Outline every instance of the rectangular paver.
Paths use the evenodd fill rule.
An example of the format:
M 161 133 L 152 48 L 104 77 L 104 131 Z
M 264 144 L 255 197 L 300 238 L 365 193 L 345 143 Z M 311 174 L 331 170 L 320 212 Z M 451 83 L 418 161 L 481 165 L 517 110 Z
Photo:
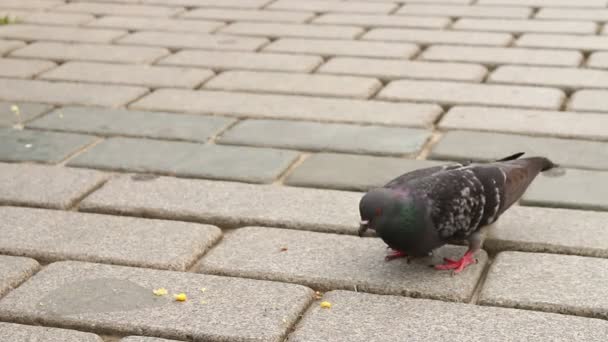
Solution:
M 159 338 L 152 337 L 134 336 L 129 336 L 121 339 L 119 342 L 179 342 L 176 340 L 171 340 Z
M 525 194 L 522 199 L 521 203 L 525 205 L 593 210 L 599 210 L 608 211 L 608 199 L 607 199 L 604 185 L 608 183 L 608 172 L 604 171 L 600 171 L 569 169 L 561 177 L 539 176 Z
M 482 132 L 460 131 L 448 131 L 433 148 L 431 155 L 432 159 L 453 160 L 467 160 L 486 161 L 495 160 L 511 154 L 515 151 L 525 152 L 531 156 L 536 155 L 545 156 L 561 166 L 570 167 L 577 167 L 595 169 L 608 169 L 608 143 L 582 140 L 563 139 Z
M 118 44 L 157 46 L 173 48 L 179 49 L 184 48 L 196 48 L 207 49 L 253 51 L 268 43 L 268 40 L 264 38 L 244 37 L 227 36 L 221 35 L 208 35 L 197 33 L 143 31 L 131 34 L 119 40 Z
M 608 9 L 602 9 L 598 8 L 592 9 L 587 8 L 583 9 L 569 8 L 540 8 L 540 10 L 535 14 L 535 18 L 546 19 L 566 19 L 583 20 L 604 21 L 608 21 Z
M 24 42 L 16 40 L 8 40 L 0 39 L 0 56 L 1 56 L 26 45 Z
M 589 21 L 573 21 L 555 20 L 497 19 L 473 18 L 465 18 L 456 21 L 452 26 L 453 29 L 460 30 L 507 32 L 514 33 L 525 33 L 529 32 L 546 33 L 561 33 L 584 34 L 595 34 L 597 31 L 597 24 Z
M 440 45 L 429 46 L 421 55 L 420 58 L 426 60 L 430 60 L 446 62 L 464 62 L 481 63 L 489 65 L 510 64 L 538 65 L 557 66 L 576 66 L 580 65 L 583 59 L 583 54 L 577 51 L 546 49 L 531 49 L 506 47 L 484 47 L 462 46 Z
M 198 8 L 180 15 L 180 17 L 191 19 L 208 19 L 228 21 L 249 21 L 276 22 L 299 23 L 305 22 L 314 17 L 314 13 L 310 12 L 274 11 L 262 10 L 230 9 Z
M 604 128 L 608 126 L 608 116 L 604 113 L 581 113 L 557 111 L 545 111 L 501 108 L 456 106 L 451 108 L 439 123 L 439 128 L 445 130 L 457 129 L 502 132 L 518 134 L 554 136 L 564 138 L 573 138 L 599 140 L 608 140 L 608 131 Z
M 570 254 L 608 258 L 608 247 L 605 242 L 608 237 L 608 213 L 577 210 L 516 206 L 505 212 L 489 232 L 484 243 L 484 248 L 491 251 L 515 250 L 529 252 L 546 252 L 564 254 Z
M 270 3 L 273 0 L 223 0 L 218 2 L 217 0 L 142 0 L 142 3 L 146 4 L 163 5 L 177 6 L 198 7 L 207 7 L 230 8 L 260 8 Z
M 357 13 L 378 13 L 387 14 L 392 11 L 398 6 L 394 3 L 387 3 L 356 1 L 351 1 L 343 3 L 338 3 L 333 1 L 315 0 L 300 1 L 294 0 L 279 0 L 267 6 L 268 9 L 277 10 L 279 9 L 288 10 L 322 12 L 334 12 Z
M 111 138 L 104 141 L 70 161 L 67 165 L 72 166 L 134 172 L 149 172 L 191 177 L 241 181 L 255 183 L 272 183 L 298 156 L 298 152 L 254 148 L 211 145 L 204 145 L 193 143 L 124 138 Z
M 413 16 L 407 17 L 403 16 L 385 15 L 354 14 L 338 13 L 329 13 L 327 14 L 323 14 L 312 21 L 313 23 L 324 24 L 349 25 L 354 25 L 366 27 L 397 27 L 430 28 L 434 28 L 439 29 L 444 28 L 450 24 L 451 20 L 446 17 L 423 17 Z
M 376 295 L 346 291 L 333 291 L 324 295 L 323 300 L 333 303 L 331 309 L 324 309 L 317 303 L 308 310 L 289 339 L 290 342 L 319 341 L 352 342 L 401 340 L 405 335 L 409 340 L 422 341 L 434 341 L 447 340 L 457 342 L 496 340 L 510 340 L 516 333 L 516 337 L 528 341 L 542 342 L 546 340 L 567 342 L 578 339 L 600 341 L 604 338 L 608 323 L 602 320 L 531 311 L 489 307 L 424 299 L 414 299 L 397 296 Z M 409 318 L 403 320 L 401 316 L 394 318 L 401 313 Z
M 109 45 L 101 44 L 75 44 L 56 42 L 36 42 L 14 51 L 9 55 L 12 57 L 41 58 L 61 61 L 74 60 L 137 64 L 155 61 L 159 58 L 170 54 L 169 50 L 157 47 L 130 46 Z
M 515 42 L 515 46 L 539 48 L 551 48 L 574 49 L 587 51 L 600 50 L 608 50 L 608 36 L 586 35 L 547 34 L 525 33 Z
M 327 56 L 344 56 L 367 57 L 402 58 L 409 58 L 416 54 L 420 49 L 414 44 L 402 43 L 396 43 L 365 41 L 356 40 L 358 41 L 318 39 L 281 38 L 264 47 L 262 51 L 302 54 L 309 54 Z
M 30 78 L 50 69 L 56 67 L 56 64 L 50 61 L 40 60 L 24 60 L 8 58 L 0 58 L 0 77 Z
M 441 107 L 434 105 L 426 104 L 398 103 L 344 99 L 316 98 L 314 97 L 207 91 L 194 91 L 165 89 L 156 91 L 131 105 L 134 109 L 171 111 L 182 112 L 216 114 L 239 117 L 296 119 L 303 120 L 360 123 L 372 123 L 403 126 L 426 127 L 430 126 L 441 112 Z
M 480 304 L 522 308 L 536 310 L 603 318 L 608 318 L 608 301 L 604 284 L 608 281 L 608 274 L 604 271 L 608 265 L 608 259 L 594 258 L 578 256 L 535 253 L 511 252 L 502 252 L 497 257 L 490 268 L 487 278 L 480 295 Z
M 0 298 L 14 288 L 26 280 L 40 268 L 39 264 L 34 260 L 29 258 L 0 255 Z M 2 328 L 2 323 L 0 323 L 0 338 L 2 338 L 4 328 Z M 4 337 L 8 339 L 8 335 Z
M 414 1 L 411 4 L 408 0 L 405 5 L 395 13 L 400 14 L 422 16 L 426 16 L 430 15 L 456 17 L 505 18 L 527 18 L 532 14 L 532 9 L 528 7 L 521 7 L 511 6 L 507 7 L 501 6 L 466 6 L 445 4 L 443 0 L 434 0 L 435 4 L 419 4 Z
M 184 179 L 165 177 L 144 181 L 138 181 L 127 176 L 112 179 L 99 190 L 87 197 L 79 206 L 80 210 L 108 213 L 137 214 L 151 217 L 171 219 L 186 219 L 214 224 L 223 227 L 231 227 L 251 225 L 260 225 L 327 232 L 357 234 L 359 219 L 358 204 L 362 194 L 353 192 L 286 187 L 277 185 L 257 185 L 240 183 Z
M 362 36 L 363 40 L 384 41 L 393 41 L 410 42 L 428 45 L 429 44 L 449 44 L 472 45 L 486 45 L 505 46 L 509 45 L 513 38 L 511 34 L 505 33 L 469 32 L 462 31 L 440 30 L 426 30 L 404 29 L 378 28 L 371 30 Z
M 382 85 L 377 79 L 360 77 L 346 76 L 321 75 L 269 72 L 239 71 L 226 71 L 213 78 L 204 85 L 204 88 L 228 91 L 241 91 L 278 93 L 296 95 L 308 95 L 330 97 L 344 97 L 365 99 L 373 95 Z
M 85 133 L 108 136 L 120 135 L 125 136 L 175 140 L 184 140 L 205 142 L 233 123 L 234 119 L 215 116 L 180 114 L 157 112 L 131 111 L 120 109 L 110 109 L 94 107 L 65 107 L 56 110 L 51 113 L 29 123 L 26 127 L 41 129 Z
M 219 137 L 219 143 L 303 149 L 315 151 L 330 151 L 352 153 L 388 155 L 415 155 L 422 147 L 430 135 L 430 131 L 419 129 L 373 126 L 369 125 L 364 126 L 343 124 L 325 124 L 312 122 L 277 120 L 247 120 L 239 123 Z M 264 132 L 275 132 L 271 135 L 262 133 Z
M 479 0 L 477 4 L 486 5 L 521 5 L 539 7 L 588 7 L 599 8 L 607 6 L 607 0 L 578 0 L 574 2 L 567 0 Z
M 590 55 L 586 63 L 587 66 L 591 68 L 595 68 L 608 69 L 608 52 L 595 52 Z
M 384 157 L 382 157 L 327 153 L 316 153 L 307 158 L 291 172 L 284 183 L 291 186 L 297 186 L 351 190 L 366 191 L 373 187 L 380 187 L 403 173 L 426 167 L 445 164 L 441 162 Z
M 51 110 L 53 106 L 33 103 L 9 102 L 0 101 L 0 127 L 7 127 L 20 126 L 30 121 Z
M 131 85 L 155 88 L 166 87 L 169 88 L 195 88 L 214 75 L 212 71 L 207 69 L 160 66 L 139 65 L 108 64 L 72 61 L 64 64 L 39 76 L 38 79 L 61 81 L 90 82 L 97 83 Z
M 174 31 L 179 32 L 193 32 L 208 33 L 214 31 L 220 27 L 224 26 L 224 23 L 220 21 L 185 20 L 162 18 L 137 17 L 129 16 L 104 16 L 89 23 L 85 26 L 100 28 L 114 28 L 136 30 Z
M 397 100 L 431 102 L 452 105 L 465 104 L 525 107 L 545 109 L 559 109 L 566 95 L 560 90 L 552 88 L 499 85 L 480 84 L 456 82 L 399 80 L 391 83 L 378 93 L 377 98 L 387 100 Z
M 34 24 L 61 25 L 73 25 L 75 26 L 87 23 L 92 21 L 96 18 L 93 15 L 80 13 L 70 13 L 48 12 L 34 12 L 21 17 L 23 23 Z
M 237 22 L 220 29 L 218 32 L 235 35 L 256 36 L 270 37 L 274 38 L 281 37 L 323 38 L 354 39 L 364 32 L 362 27 L 351 26 L 329 25 L 296 24 L 278 23 L 265 23 L 243 22 Z
M 230 70 L 234 69 L 251 70 L 269 70 L 299 72 L 310 72 L 324 61 L 320 56 L 307 56 L 272 53 L 239 52 L 217 51 L 187 50 L 185 51 L 180 51 L 159 61 L 157 64 L 168 65 L 206 67 L 216 70 Z
M 8 128 L 0 128 L 0 136 L 2 143 L 0 146 L 0 161 L 6 161 L 17 162 L 26 161 L 50 163 L 57 163 L 90 144 L 96 139 L 92 136 L 67 133 L 61 133 L 27 130 L 20 130 Z
M 0 317 L 26 323 L 35 323 L 120 334 L 142 334 L 170 338 L 215 341 L 282 341 L 289 330 L 312 299 L 313 291 L 305 287 L 298 285 L 186 273 L 77 262 L 59 262 L 50 265 L 0 301 Z M 185 302 L 176 302 L 171 294 L 184 292 L 190 298 Z M 171 292 L 165 296 L 155 296 L 152 291 L 161 287 Z M 202 287 L 206 288 L 206 292 L 200 292 Z M 74 296 L 74 291 L 78 292 L 80 296 Z
M 90 170 L 82 170 L 60 167 L 29 164 L 10 164 L 0 163 L 0 203 L 11 205 L 26 205 L 30 206 L 65 209 L 70 207 L 88 193 L 103 183 L 107 178 L 104 174 Z
M 70 42 L 108 43 L 119 37 L 124 36 L 128 32 L 123 30 L 101 29 L 90 29 L 73 27 L 20 24 L 21 25 L 6 25 L 0 26 L 0 37 L 27 40 L 42 40 Z
M 97 335 L 73 330 L 26 325 L 0 322 L 0 340 L 19 342 L 42 341 L 84 342 L 103 342 L 103 339 Z
M 58 0 L 26 0 L 28 1 L 20 0 L 3 0 L 2 5 L 7 8 L 20 9 L 35 10 L 50 9 L 58 6 L 64 3 L 64 1 Z
M 419 61 L 409 61 L 363 58 L 336 57 L 330 60 L 320 67 L 317 72 L 331 74 L 352 75 L 376 77 L 385 80 L 390 80 L 406 78 L 409 79 L 439 79 L 478 82 L 482 81 L 487 72 L 486 68 L 480 65 L 455 63 L 438 63 Z
M 489 76 L 488 81 L 495 83 L 522 84 L 527 85 L 550 86 L 567 89 L 590 88 L 608 88 L 608 71 L 595 70 L 575 68 L 539 67 L 517 66 L 502 66 L 497 69 Z
M 0 215 L 4 218 L 0 224 L 0 230 L 5 238 L 0 243 L 0 253 L 27 256 L 45 261 L 74 260 L 184 271 L 221 238 L 221 230 L 213 226 L 182 222 L 123 217 L 42 209 L 10 207 L 0 207 Z
M 0 100 L 11 101 L 28 101 L 55 104 L 71 104 L 100 106 L 117 107 L 126 104 L 140 97 L 148 92 L 146 88 L 130 86 L 113 85 L 88 84 L 69 82 L 52 82 L 37 80 L 24 80 L 0 78 Z
M 608 95 L 608 91 L 602 90 L 581 90 L 574 93 L 571 97 L 568 103 L 568 109 L 578 111 L 593 111 L 608 112 L 608 103 L 605 101 Z
M 241 228 L 226 235 L 222 243 L 211 251 L 201 262 L 200 272 L 215 274 L 303 284 L 319 290 L 346 289 L 355 288 L 359 291 L 386 294 L 394 294 L 441 299 L 452 301 L 467 301 L 471 296 L 487 260 L 485 252 L 478 252 L 479 264 L 469 268 L 459 277 L 452 277 L 449 272 L 441 272 L 428 267 L 441 262 L 443 257 L 457 258 L 465 251 L 464 247 L 447 246 L 434 252 L 434 257 L 414 259 L 409 265 L 405 259 L 394 262 L 385 262 L 386 245 L 381 239 L 331 234 L 283 229 L 258 227 Z M 315 255 L 314 259 L 305 256 Z
M 53 8 L 54 11 L 88 13 L 98 15 L 132 15 L 139 16 L 162 17 L 169 17 L 175 15 L 184 11 L 184 9 L 179 7 L 171 7 L 153 6 L 134 4 L 122 4 L 118 3 L 112 4 L 104 4 L 92 2 L 76 2 Z

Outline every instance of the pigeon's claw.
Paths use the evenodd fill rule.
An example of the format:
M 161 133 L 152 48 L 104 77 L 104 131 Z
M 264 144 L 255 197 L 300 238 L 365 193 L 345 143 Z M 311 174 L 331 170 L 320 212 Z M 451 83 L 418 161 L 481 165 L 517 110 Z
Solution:
M 453 270 L 453 274 L 458 274 L 463 270 L 469 265 L 477 263 L 477 260 L 473 257 L 474 252 L 469 250 L 464 254 L 462 258 L 458 260 L 454 260 L 446 258 L 444 258 L 445 263 L 440 265 L 436 265 L 434 269 L 441 270 Z
M 385 257 L 385 261 L 389 261 L 400 258 L 406 258 L 408 257 L 407 254 L 401 251 L 397 250 L 396 250 L 389 254 Z M 409 258 L 408 261 L 409 263 Z

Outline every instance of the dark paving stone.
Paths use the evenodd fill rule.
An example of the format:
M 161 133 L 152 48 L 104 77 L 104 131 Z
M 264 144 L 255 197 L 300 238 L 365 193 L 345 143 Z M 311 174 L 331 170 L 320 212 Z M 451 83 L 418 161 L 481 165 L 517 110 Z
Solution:
M 52 109 L 52 106 L 43 104 L 11 102 L 4 102 L 0 101 L 0 127 L 10 127 L 27 122 L 47 112 Z
M 30 130 L 17 130 L 9 128 L 0 128 L 0 161 L 27 161 L 53 163 L 58 163 L 87 145 L 92 143 L 95 139 L 95 137 L 85 135 L 66 133 L 47 132 Z

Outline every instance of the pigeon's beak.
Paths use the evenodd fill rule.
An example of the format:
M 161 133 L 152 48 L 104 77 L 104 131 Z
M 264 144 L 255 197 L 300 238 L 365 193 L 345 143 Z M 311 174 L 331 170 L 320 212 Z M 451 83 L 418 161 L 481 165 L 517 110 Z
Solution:
M 361 221 L 360 222 L 360 226 L 358 232 L 358 234 L 361 238 L 367 230 L 368 228 L 369 221 L 367 220 L 363 220 Z

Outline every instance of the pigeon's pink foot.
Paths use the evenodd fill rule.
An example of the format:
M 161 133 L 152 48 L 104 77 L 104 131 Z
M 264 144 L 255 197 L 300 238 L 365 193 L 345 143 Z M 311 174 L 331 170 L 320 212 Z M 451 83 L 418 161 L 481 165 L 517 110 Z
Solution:
M 385 257 L 385 261 L 389 261 L 400 258 L 407 258 L 407 256 L 404 252 L 397 250 L 395 250 L 395 251 Z
M 477 260 L 473 257 L 474 252 L 469 250 L 464 254 L 462 258 L 458 260 L 454 260 L 446 258 L 444 258 L 445 263 L 440 265 L 436 265 L 434 269 L 441 270 L 453 270 L 453 274 L 459 273 L 463 270 L 469 265 L 477 263 Z

